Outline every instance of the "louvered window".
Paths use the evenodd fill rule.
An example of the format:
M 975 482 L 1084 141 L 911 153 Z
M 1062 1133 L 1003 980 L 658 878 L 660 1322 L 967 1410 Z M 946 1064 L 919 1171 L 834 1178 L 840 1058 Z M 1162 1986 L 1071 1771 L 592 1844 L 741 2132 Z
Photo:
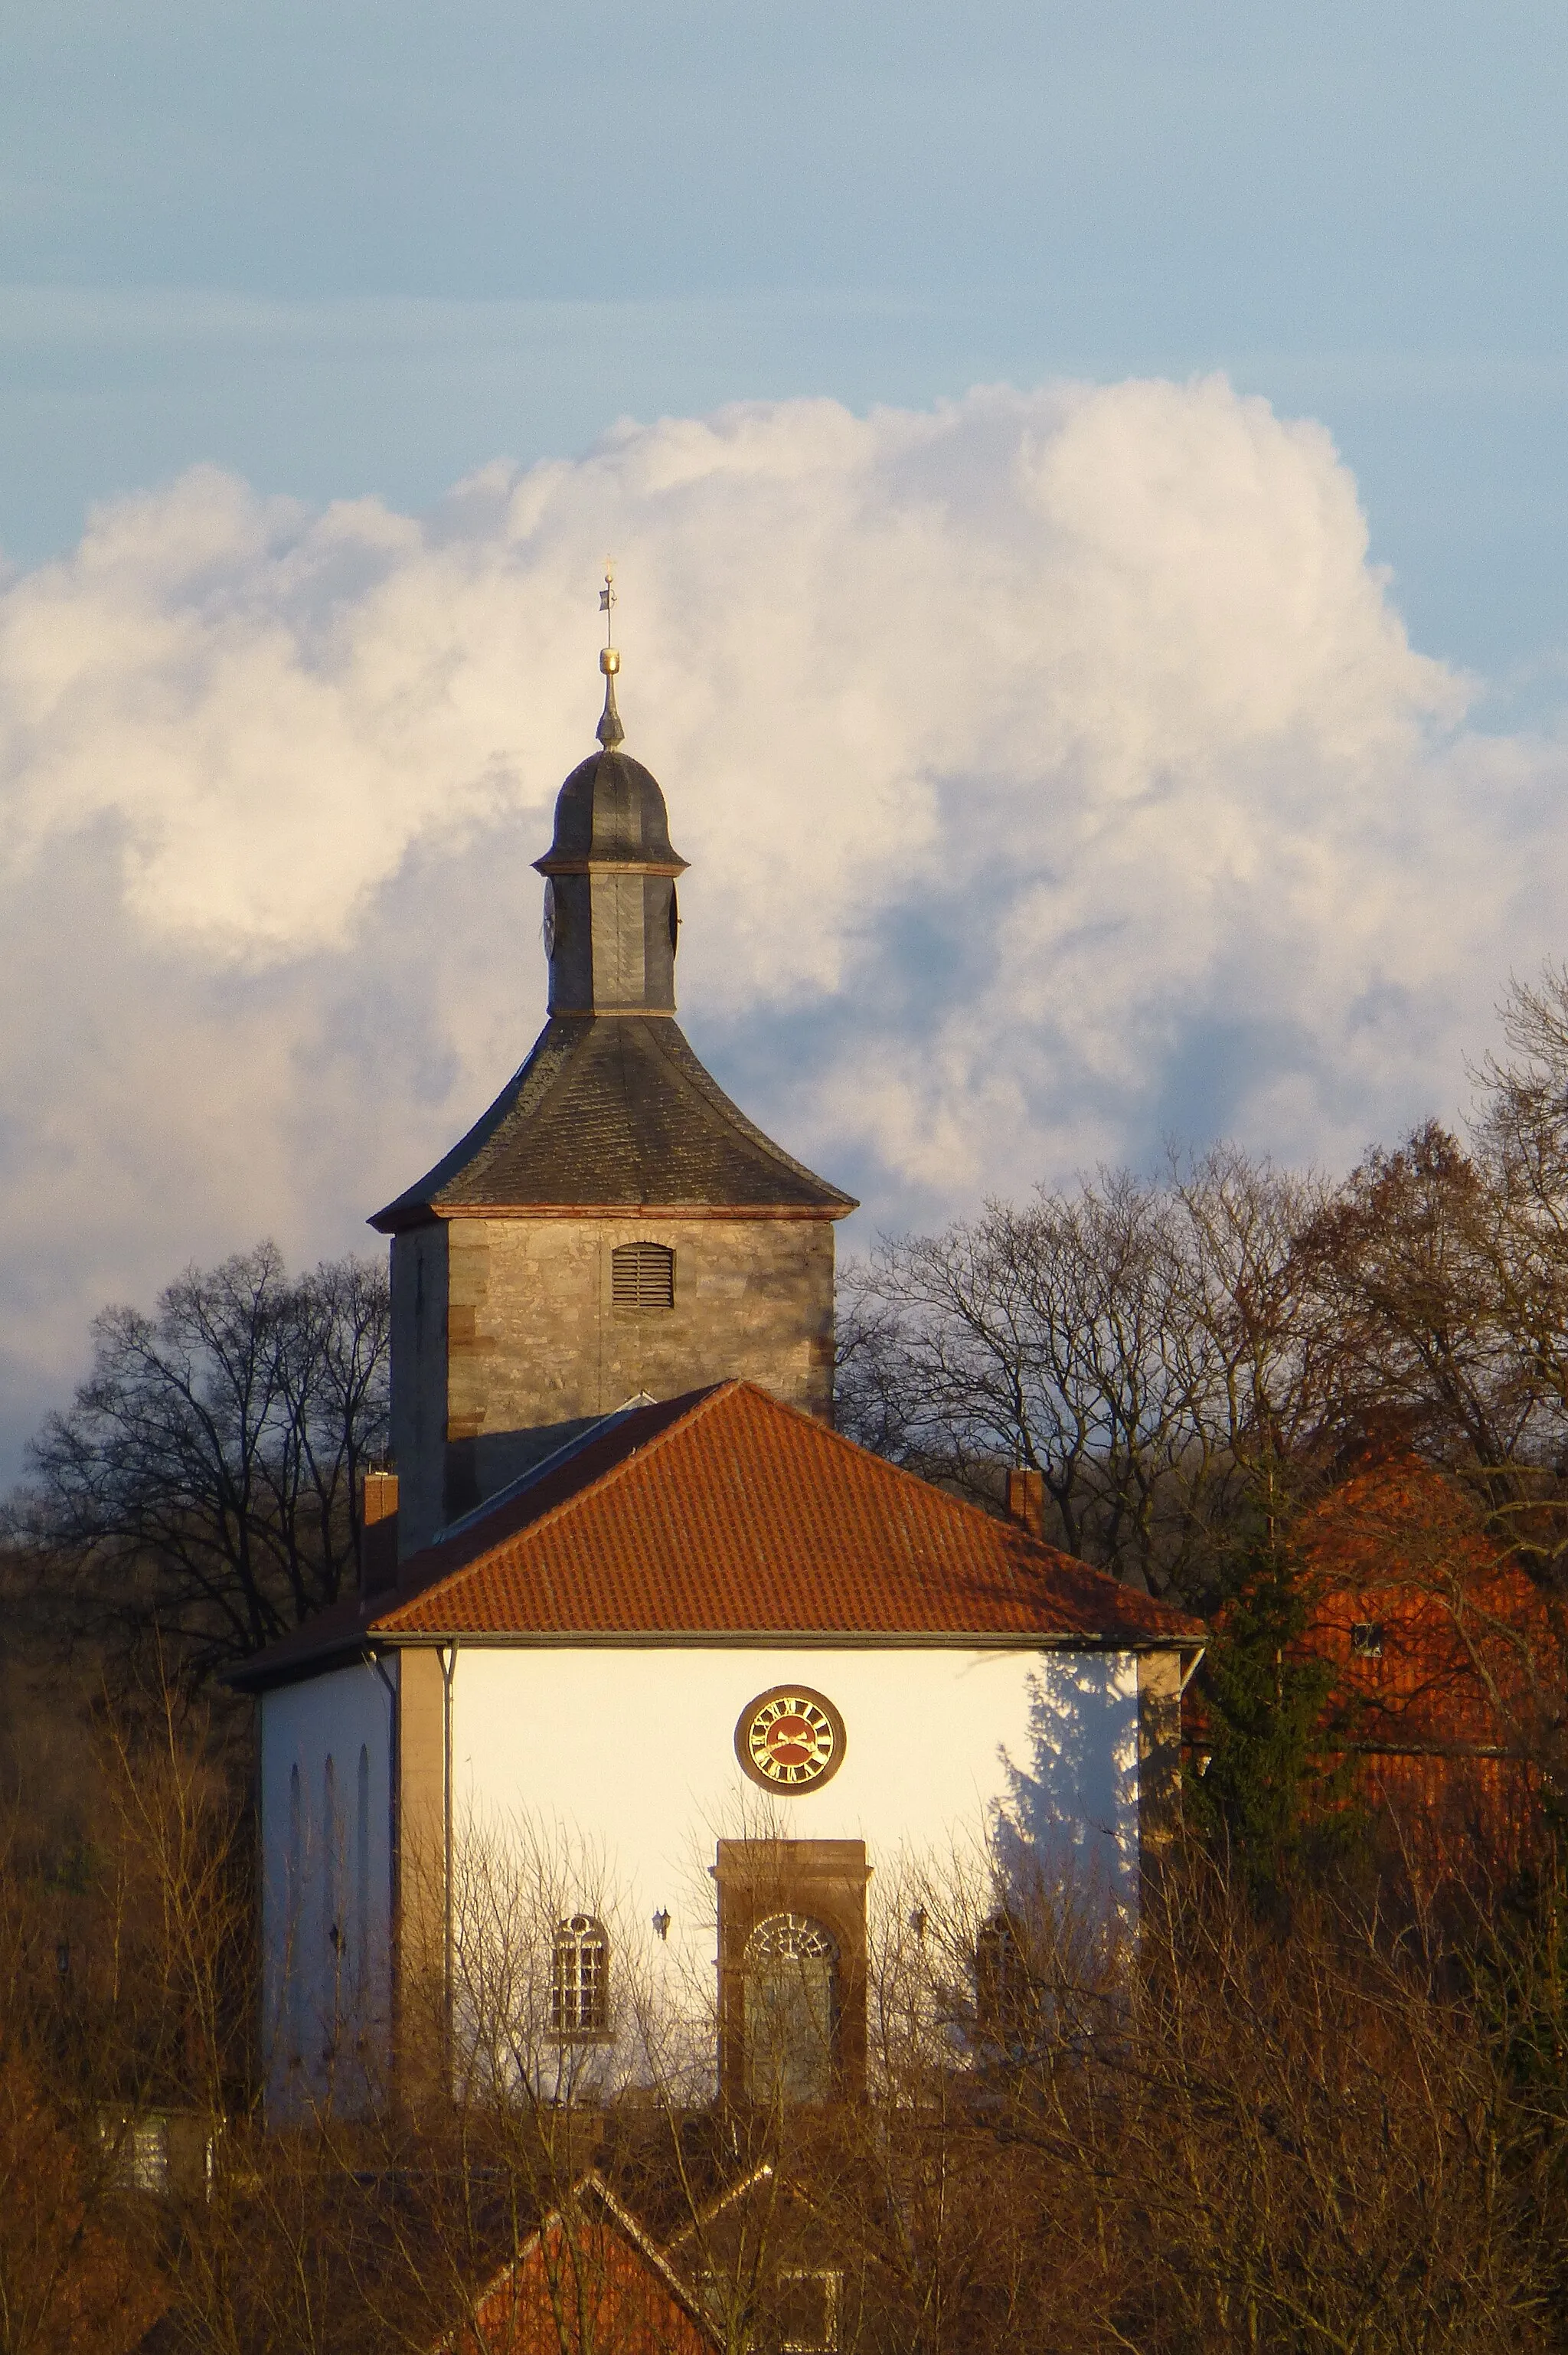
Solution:
M 674 1290 L 674 1251 L 655 1243 L 639 1242 L 618 1247 L 612 1253 L 612 1305 L 618 1309 L 652 1311 L 673 1309 Z

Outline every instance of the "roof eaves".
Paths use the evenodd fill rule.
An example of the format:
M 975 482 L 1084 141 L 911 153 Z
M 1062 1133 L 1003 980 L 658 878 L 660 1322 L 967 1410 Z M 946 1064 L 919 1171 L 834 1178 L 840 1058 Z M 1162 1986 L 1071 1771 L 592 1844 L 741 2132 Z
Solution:
M 648 1219 L 700 1221 L 741 1220 L 838 1221 L 860 1206 L 853 1199 L 822 1203 L 766 1202 L 741 1204 L 689 1199 L 675 1201 L 607 1199 L 601 1201 L 580 1199 L 571 1201 L 466 1199 L 460 1200 L 440 1197 L 410 1203 L 404 1225 L 427 1224 L 435 1220 L 473 1217 L 500 1220 L 545 1218 Z M 385 1223 L 399 1207 L 396 1202 L 367 1223 Z
M 471 1628 L 452 1622 L 426 1627 L 397 1627 L 376 1625 L 376 1646 L 392 1650 L 458 1641 L 469 1648 L 553 1649 L 556 1648 L 876 1650 L 956 1650 L 968 1652 L 1140 1653 L 1187 1650 L 1206 1641 L 1206 1633 L 1196 1626 L 1181 1630 L 1082 1630 L 1041 1628 L 1033 1630 L 879 1628 L 875 1630 L 798 1627 L 739 1629 L 514 1629 Z
M 291 1639 L 284 1637 L 224 1672 L 220 1680 L 233 1690 L 257 1693 L 373 1658 L 376 1651 L 386 1646 L 373 1634 L 373 1624 L 362 1619 L 352 1628 L 333 1632 L 316 1642 L 283 1651 Z M 270 1657 L 282 1650 L 281 1659 Z

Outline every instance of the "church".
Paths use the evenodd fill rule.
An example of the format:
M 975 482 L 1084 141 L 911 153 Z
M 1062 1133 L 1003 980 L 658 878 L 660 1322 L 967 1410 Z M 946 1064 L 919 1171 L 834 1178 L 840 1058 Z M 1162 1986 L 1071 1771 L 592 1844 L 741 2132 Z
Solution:
M 609 644 L 598 748 L 562 784 L 543 873 L 546 1024 L 518 1071 L 452 1150 L 371 1220 L 391 1241 L 393 1468 L 367 1478 L 361 1590 L 254 1659 L 237 1678 L 260 1708 L 264 2036 L 270 2114 L 282 2118 L 323 2097 L 366 2099 L 406 2058 L 418 1986 L 452 2026 L 474 2004 L 475 1957 L 500 1945 L 536 1995 L 527 2066 L 606 2087 L 649 2070 L 649 2005 L 684 2026 L 710 2098 L 824 2101 L 863 2083 L 875 1912 L 911 1870 L 997 1843 L 1066 1860 L 1111 1905 L 1135 1911 L 1139 1868 L 1175 1806 L 1181 1692 L 1203 1642 L 1200 1625 L 1046 1545 L 1028 1476 L 1011 1476 L 1006 1518 L 954 1498 L 834 1433 L 834 1227 L 857 1205 L 761 1132 L 709 1076 L 675 1020 L 681 859 L 656 779 L 626 752 Z

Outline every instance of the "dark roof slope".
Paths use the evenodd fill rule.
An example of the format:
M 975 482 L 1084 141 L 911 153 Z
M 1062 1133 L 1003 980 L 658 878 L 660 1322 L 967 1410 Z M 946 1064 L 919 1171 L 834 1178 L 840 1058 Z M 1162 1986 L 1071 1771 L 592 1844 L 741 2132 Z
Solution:
M 546 874 L 592 862 L 643 865 L 680 872 L 686 867 L 670 841 L 665 801 L 657 782 L 643 765 L 615 748 L 590 754 L 567 779 L 557 795 L 552 847 L 535 866 Z
M 370 1220 L 387 1233 L 445 1212 L 491 1208 L 724 1209 L 839 1218 L 856 1207 L 853 1199 L 816 1176 L 774 1144 L 732 1103 L 703 1067 L 676 1024 L 666 1017 L 552 1017 L 523 1067 L 471 1130 L 422 1178 Z
M 601 1433 L 403 1565 L 397 1591 L 365 1614 L 344 1605 L 260 1656 L 235 1681 L 260 1684 L 370 1643 L 441 1638 L 745 1640 L 768 1636 L 1137 1648 L 1202 1642 L 1201 1623 L 1033 1539 L 1020 1527 L 957 1500 L 744 1381 L 731 1381 L 610 1419 Z

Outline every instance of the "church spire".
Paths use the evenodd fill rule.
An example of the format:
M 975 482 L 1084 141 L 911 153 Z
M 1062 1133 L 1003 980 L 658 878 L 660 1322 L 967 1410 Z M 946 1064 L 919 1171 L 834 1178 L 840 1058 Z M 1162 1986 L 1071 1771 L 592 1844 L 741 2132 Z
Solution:
M 615 683 L 621 660 L 613 635 L 614 569 L 609 565 L 599 598 L 608 626 L 599 662 L 606 683 L 605 707 L 596 732 L 602 749 L 574 770 L 557 794 L 553 844 L 535 866 L 548 879 L 545 924 L 551 1016 L 672 1016 L 675 1010 L 674 965 L 679 920 L 674 883 L 686 866 L 670 843 L 664 799 L 655 778 L 620 749 L 625 736 L 616 705 Z
M 612 559 L 607 559 L 607 568 L 599 597 L 599 608 L 606 617 L 607 636 L 605 647 L 600 652 L 599 666 L 606 681 L 605 706 L 596 731 L 599 741 L 607 751 L 615 751 L 624 741 L 624 731 L 616 705 L 615 679 L 620 668 L 620 657 L 613 638 L 613 610 L 619 599 L 614 584 L 614 565 Z

